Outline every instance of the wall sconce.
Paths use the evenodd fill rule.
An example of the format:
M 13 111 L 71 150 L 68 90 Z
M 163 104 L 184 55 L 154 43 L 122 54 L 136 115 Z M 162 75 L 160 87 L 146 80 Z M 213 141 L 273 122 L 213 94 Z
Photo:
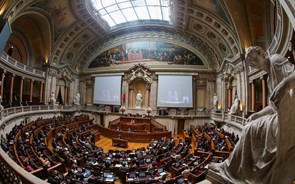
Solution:
M 241 100 L 239 106 L 240 106 L 240 110 L 242 113 L 243 109 L 243 105 Z
M 221 110 L 222 106 L 222 104 L 220 103 L 218 103 L 218 108 L 217 106 L 218 110 Z

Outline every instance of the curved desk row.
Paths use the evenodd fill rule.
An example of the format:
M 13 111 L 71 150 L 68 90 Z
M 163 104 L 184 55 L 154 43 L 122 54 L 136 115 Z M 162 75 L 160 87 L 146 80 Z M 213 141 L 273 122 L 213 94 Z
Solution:
M 109 138 L 118 138 L 120 133 L 122 138 L 126 139 L 131 142 L 149 142 L 154 139 L 158 140 L 162 138 L 163 137 L 171 138 L 172 137 L 172 133 L 171 131 L 163 132 L 146 133 L 136 132 L 118 131 L 108 128 L 107 128 L 100 125 L 98 126 L 98 130 L 101 134 L 102 135 Z

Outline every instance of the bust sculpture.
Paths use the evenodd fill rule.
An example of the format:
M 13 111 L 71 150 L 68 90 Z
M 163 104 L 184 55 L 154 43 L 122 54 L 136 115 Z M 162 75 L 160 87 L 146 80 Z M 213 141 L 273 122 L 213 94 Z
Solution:
M 293 92 L 295 89 L 295 82 L 294 65 L 286 58 L 277 54 L 267 56 L 261 47 L 253 46 L 248 49 L 245 59 L 246 64 L 258 69 L 266 71 L 268 74 L 267 84 L 270 91 L 269 105 L 260 111 L 251 115 L 247 120 L 247 124 L 243 129 L 241 138 L 228 158 L 224 162 L 211 164 L 209 168 L 223 178 L 224 183 L 237 183 L 241 184 L 248 183 L 265 183 L 269 184 L 284 183 L 289 184 L 293 182 L 295 174 L 294 173 L 295 166 L 294 162 L 295 158 L 295 126 L 294 122 L 295 116 L 294 108 L 290 108 L 295 102 L 295 98 Z

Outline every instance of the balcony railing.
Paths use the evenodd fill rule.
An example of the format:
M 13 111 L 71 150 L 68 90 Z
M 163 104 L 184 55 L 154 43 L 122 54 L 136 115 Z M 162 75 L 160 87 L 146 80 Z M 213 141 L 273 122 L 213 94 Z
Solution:
M 238 116 L 234 115 L 230 115 L 221 111 L 222 112 L 212 112 L 211 115 L 211 119 L 218 122 L 223 122 L 230 125 L 234 126 L 240 129 L 245 126 L 246 122 L 246 118 L 245 118 Z
M 13 58 L 9 56 L 4 52 L 3 52 L 1 56 L 1 61 L 2 61 L 13 68 L 17 70 L 23 71 L 23 72 L 28 74 L 33 75 L 44 78 L 45 76 L 45 72 L 40 70 L 35 69 L 27 66 L 17 61 Z

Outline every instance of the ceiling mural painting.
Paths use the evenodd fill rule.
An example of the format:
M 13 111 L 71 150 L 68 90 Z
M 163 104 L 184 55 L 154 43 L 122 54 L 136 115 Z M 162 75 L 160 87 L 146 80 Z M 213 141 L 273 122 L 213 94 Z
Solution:
M 132 32 L 131 29 L 128 34 L 118 34 L 111 37 L 106 37 L 104 42 L 95 42 L 85 49 L 86 50 L 81 51 L 80 58 L 74 61 L 73 65 L 78 65 L 83 70 L 87 70 L 91 62 L 94 61 L 97 56 L 106 51 L 119 45 L 139 41 L 147 41 L 145 40 L 154 41 L 160 41 L 172 44 L 184 48 L 191 51 L 197 55 L 202 61 L 205 67 L 211 68 L 211 69 L 215 70 L 220 66 L 219 61 L 221 61 L 220 55 L 208 46 L 205 42 L 198 38 L 198 37 L 173 30 L 168 29 L 164 31 L 136 31 Z
M 201 59 L 195 54 L 187 49 L 169 43 L 157 41 L 138 41 L 136 42 L 132 42 L 120 45 L 116 47 L 110 49 L 104 52 L 99 55 L 90 63 L 89 68 L 103 67 L 120 64 L 124 64 L 132 62 L 136 62 L 140 61 L 145 62 L 156 61 L 161 62 L 165 62 L 169 64 L 192 65 L 204 65 Z
M 76 19 L 71 10 L 69 7 L 70 7 L 70 1 L 60 0 L 47 0 L 40 2 L 35 5 L 37 7 L 39 7 L 47 11 L 51 16 L 53 20 L 55 29 L 55 40 L 71 25 L 76 21 Z
M 230 24 L 230 22 L 227 15 L 225 10 L 221 3 L 221 0 L 209 0 L 203 1 L 197 0 L 193 0 L 193 5 L 199 6 L 215 14 L 221 18 L 226 22 Z

